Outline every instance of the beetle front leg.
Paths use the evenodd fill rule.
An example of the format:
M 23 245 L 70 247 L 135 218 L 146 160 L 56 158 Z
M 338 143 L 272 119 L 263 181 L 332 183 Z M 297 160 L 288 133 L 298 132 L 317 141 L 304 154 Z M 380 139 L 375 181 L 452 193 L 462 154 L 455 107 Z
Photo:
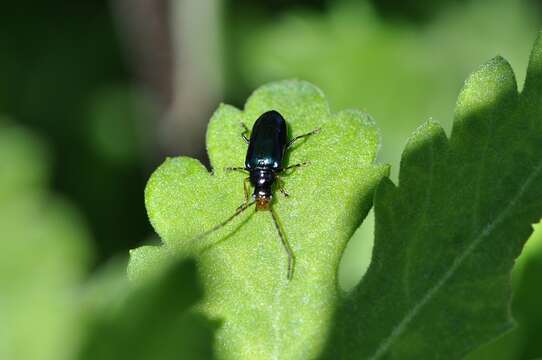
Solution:
M 321 128 L 317 128 L 312 131 L 308 133 L 300 135 L 295 137 L 287 143 L 286 148 L 288 148 L 292 146 L 296 141 L 310 136 L 316 134 L 320 132 Z
M 243 131 L 241 135 L 245 143 L 249 144 L 249 139 L 247 135 L 248 135 L 250 131 L 248 127 L 242 122 L 241 121 L 241 126 L 243 129 Z
M 290 169 L 306 166 L 310 164 L 310 162 L 306 161 L 304 162 L 295 164 L 288 166 L 283 169 L 283 171 Z

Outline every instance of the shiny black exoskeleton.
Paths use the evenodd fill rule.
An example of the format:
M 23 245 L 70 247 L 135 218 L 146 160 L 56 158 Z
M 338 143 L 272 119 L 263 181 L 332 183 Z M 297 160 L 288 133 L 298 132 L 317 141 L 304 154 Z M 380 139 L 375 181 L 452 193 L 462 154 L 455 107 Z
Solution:
M 288 146 L 287 127 L 284 118 L 276 111 L 268 111 L 260 116 L 254 124 L 250 138 L 245 163 L 245 168 L 250 174 L 249 178 L 250 182 L 254 188 L 254 198 L 256 201 L 256 208 L 259 210 L 266 209 L 272 197 L 272 188 L 276 180 L 277 174 L 283 171 L 283 162 L 285 152 Z
M 230 167 L 225 170 L 236 170 L 248 172 L 249 176 L 244 180 L 244 189 L 245 201 L 232 216 L 199 236 L 203 237 L 227 224 L 251 205 L 256 204 L 256 210 L 269 210 L 282 243 L 288 256 L 288 269 L 287 278 L 292 280 L 295 261 L 295 257 L 291 248 L 279 225 L 277 216 L 271 205 L 274 184 L 278 183 L 279 189 L 285 196 L 289 196 L 281 184 L 280 174 L 285 170 L 306 165 L 306 163 L 300 163 L 284 167 L 284 161 L 285 153 L 292 144 L 298 140 L 317 133 L 319 129 L 295 137 L 288 141 L 287 126 L 286 121 L 279 112 L 272 110 L 261 115 L 256 121 L 253 126 L 250 138 L 247 137 L 249 130 L 245 125 L 241 124 L 244 130 L 241 137 L 249 144 L 244 167 Z M 254 188 L 253 201 L 249 201 L 249 194 L 247 186 L 248 181 Z

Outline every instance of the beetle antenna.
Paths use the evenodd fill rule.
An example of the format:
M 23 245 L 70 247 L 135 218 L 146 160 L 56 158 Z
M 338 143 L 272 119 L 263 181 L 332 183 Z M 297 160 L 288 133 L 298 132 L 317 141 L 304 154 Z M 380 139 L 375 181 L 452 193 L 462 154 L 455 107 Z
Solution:
M 287 254 L 288 258 L 288 262 L 287 279 L 292 281 L 294 271 L 295 261 L 295 256 L 293 252 L 289 243 L 280 227 L 277 215 L 271 206 L 269 209 L 276 229 L 278 233 L 281 240 L 283 246 Z
M 201 239 L 218 230 L 226 225 L 239 215 L 242 213 L 252 205 L 255 204 L 255 200 L 251 201 L 253 202 L 247 202 L 238 207 L 234 214 L 224 221 L 210 229 L 196 236 L 193 240 L 200 239 Z

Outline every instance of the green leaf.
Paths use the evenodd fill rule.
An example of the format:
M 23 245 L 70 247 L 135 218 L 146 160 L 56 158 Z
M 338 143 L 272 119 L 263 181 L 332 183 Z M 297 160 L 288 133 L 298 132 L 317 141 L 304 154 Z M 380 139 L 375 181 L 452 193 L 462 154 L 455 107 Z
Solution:
M 262 16 L 250 21 L 230 22 L 229 27 L 235 29 L 237 49 L 232 50 L 237 66 L 236 78 L 228 82 L 232 89 L 239 84 L 238 77 L 242 77 L 250 88 L 275 79 L 298 77 L 318 85 L 336 108 L 361 108 L 377 120 L 383 143 L 377 160 L 391 165 L 391 179 L 397 178 L 401 153 L 412 131 L 428 119 L 436 119 L 446 131 L 451 130 L 455 101 L 466 76 L 478 65 L 497 54 L 505 55 L 519 75 L 518 82 L 522 84 L 535 32 L 538 28 L 537 13 L 529 2 L 504 0 L 460 1 L 432 18 L 422 27 L 383 17 L 374 7 L 375 1 L 331 1 L 326 11 L 316 12 L 306 9 L 291 10 L 278 16 Z M 373 226 L 367 223 L 349 243 L 342 261 L 343 267 L 339 274 L 343 289 L 350 289 L 364 274 L 370 254 L 360 250 L 371 249 L 374 237 Z
M 513 298 L 512 311 L 514 318 L 518 320 L 519 325 L 512 333 L 518 339 L 517 344 L 515 358 L 522 358 L 533 359 L 542 357 L 542 349 L 538 340 L 542 329 L 542 309 L 540 305 L 540 300 L 542 297 L 542 289 L 540 286 L 540 276 L 542 273 L 542 222 L 535 226 L 535 231 L 529 240 L 522 253 L 522 263 L 515 275 L 516 277 L 514 297 Z
M 146 188 L 146 206 L 152 224 L 164 242 L 163 247 L 144 247 L 133 251 L 129 270 L 132 278 L 139 278 L 156 268 L 171 254 L 197 256 L 206 296 L 201 308 L 211 318 L 223 320 L 223 325 L 217 335 L 216 348 L 220 358 L 229 359 L 280 358 L 304 359 L 316 356 L 323 347 L 337 297 L 336 273 L 340 257 L 346 243 L 371 206 L 373 190 L 382 176 L 388 172 L 386 167 L 373 165 L 378 143 L 378 134 L 373 122 L 366 114 L 351 110 L 332 114 L 321 91 L 308 83 L 299 81 L 283 81 L 263 86 L 250 97 L 243 111 L 222 104 L 212 117 L 207 134 L 207 146 L 213 169 L 212 175 L 196 160 L 181 157 L 169 159 L 154 172 Z M 288 121 L 291 137 L 321 127 L 321 132 L 305 140 L 290 151 L 289 164 L 310 160 L 310 164 L 284 176 L 284 184 L 291 197 L 285 198 L 277 191 L 273 206 L 296 257 L 296 265 L 293 281 L 287 281 L 287 259 L 269 212 L 247 211 L 229 225 L 204 239 L 189 241 L 195 236 L 228 218 L 243 201 L 243 173 L 224 173 L 224 166 L 243 166 L 246 146 L 241 137 L 241 121 L 250 126 L 262 113 L 271 109 L 278 110 Z
M 542 289 L 539 285 L 542 272 L 542 222 L 534 226 L 534 231 L 523 248 L 521 255 L 516 261 L 512 274 L 513 301 L 511 310 L 514 318 L 517 322 L 517 326 L 511 331 L 502 336 L 470 353 L 465 359 L 472 360 L 483 360 L 487 359 L 498 360 L 533 359 L 539 359 L 542 355 L 542 351 L 540 347 L 539 335 L 542 328 L 542 309 L 539 302 L 542 297 Z
M 403 359 L 459 359 L 471 350 L 510 329 L 514 325 L 509 313 L 511 268 L 524 243 L 533 230 L 531 225 L 539 220 L 542 214 L 542 51 L 542 39 L 540 36 L 532 54 L 524 90 L 518 94 L 512 69 L 504 59 L 497 57 L 483 66 L 470 77 L 459 97 L 451 139 L 447 139 L 439 125 L 430 121 L 417 130 L 408 143 L 402 158 L 398 187 L 386 179 L 380 184 L 375 195 L 376 235 L 372 262 L 363 280 L 350 295 L 340 312 L 333 341 L 328 345 L 336 357 L 339 350 L 341 358 L 370 359 L 386 358 Z
M 48 150 L 38 138 L 24 129 L 13 125 L 0 117 L 0 175 L 0 199 L 5 199 L 9 196 L 23 194 L 29 191 L 43 188 L 48 180 L 49 174 L 49 163 Z
M 88 113 L 88 134 L 94 152 L 104 160 L 120 167 L 142 161 L 143 154 L 147 144 L 144 139 L 144 135 L 149 132 L 148 125 L 152 114 L 151 107 L 146 97 L 139 93 L 132 87 L 111 86 L 101 89 L 92 96 Z
M 128 292 L 120 303 L 112 302 L 112 309 L 105 309 L 92 323 L 88 338 L 83 348 L 80 359 L 104 359 L 143 359 L 166 360 L 181 359 L 185 360 L 200 359 L 208 359 L 212 357 L 213 323 L 189 309 L 202 297 L 202 290 L 196 280 L 196 269 L 193 261 L 175 262 L 162 274 Z

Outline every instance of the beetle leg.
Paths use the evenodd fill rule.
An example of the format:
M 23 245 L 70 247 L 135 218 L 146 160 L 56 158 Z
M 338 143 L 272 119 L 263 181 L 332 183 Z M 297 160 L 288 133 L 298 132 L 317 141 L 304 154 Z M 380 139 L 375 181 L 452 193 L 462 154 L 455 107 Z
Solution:
M 286 148 L 288 148 L 292 145 L 298 140 L 312 135 L 316 134 L 320 132 L 321 128 L 317 128 L 312 131 L 308 133 L 300 135 L 295 137 L 287 143 Z
M 284 189 L 284 182 L 281 177 L 277 176 L 276 177 L 278 181 L 277 184 L 280 191 L 285 197 L 289 197 L 290 196 L 288 192 Z
M 193 240 L 198 240 L 218 230 L 226 225 L 231 221 L 238 216 L 255 203 L 255 201 L 251 201 L 253 202 L 243 204 L 236 209 L 235 213 L 221 223 L 206 231 L 193 238 Z
M 247 172 L 249 171 L 247 170 L 243 167 L 227 167 L 223 169 L 227 172 L 232 171 L 241 171 L 246 173 Z
M 247 185 L 250 180 L 250 177 L 246 177 L 243 182 L 244 196 L 245 197 L 244 201 L 244 205 L 248 204 L 249 200 L 249 192 L 248 187 Z
M 284 170 L 282 171 L 294 168 L 296 168 L 309 165 L 311 163 L 307 161 L 304 162 L 295 164 L 288 166 L 282 169 Z
M 243 131 L 241 135 L 244 141 L 248 144 L 249 144 L 249 137 L 248 139 L 247 135 L 250 131 L 248 127 L 242 122 L 241 121 L 241 126 L 243 129 Z
M 292 280 L 294 272 L 295 264 L 295 256 L 291 247 L 281 228 L 276 214 L 272 207 L 269 209 L 275 226 L 285 251 L 288 257 L 287 279 Z

